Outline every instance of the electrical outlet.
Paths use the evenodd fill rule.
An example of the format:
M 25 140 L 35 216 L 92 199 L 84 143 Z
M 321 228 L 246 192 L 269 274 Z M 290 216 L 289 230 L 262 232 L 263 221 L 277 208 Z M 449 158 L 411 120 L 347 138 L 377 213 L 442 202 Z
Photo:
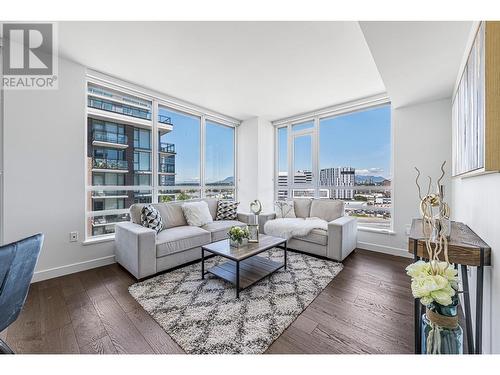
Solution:
M 411 229 L 411 225 L 409 224 L 407 224 L 406 227 L 406 235 L 409 236 L 410 234 Z
M 78 232 L 76 231 L 72 231 L 74 232 L 70 232 L 70 242 L 77 242 L 78 240 Z

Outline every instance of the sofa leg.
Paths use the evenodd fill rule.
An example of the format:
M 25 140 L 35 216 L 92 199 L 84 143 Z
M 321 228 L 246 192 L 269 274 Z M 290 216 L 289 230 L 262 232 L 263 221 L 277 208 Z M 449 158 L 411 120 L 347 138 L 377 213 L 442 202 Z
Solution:
M 0 354 L 14 354 L 14 353 L 10 347 L 4 341 L 0 339 Z

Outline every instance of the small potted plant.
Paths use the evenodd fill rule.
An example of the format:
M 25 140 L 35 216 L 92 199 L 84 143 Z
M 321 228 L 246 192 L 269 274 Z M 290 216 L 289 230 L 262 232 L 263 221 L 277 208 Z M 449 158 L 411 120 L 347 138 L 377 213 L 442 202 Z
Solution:
M 234 226 L 232 227 L 231 227 L 228 233 L 229 238 L 230 242 L 230 246 L 235 247 L 240 247 L 247 244 L 249 236 L 249 232 L 247 227 L 243 228 L 242 228 L 238 226 Z

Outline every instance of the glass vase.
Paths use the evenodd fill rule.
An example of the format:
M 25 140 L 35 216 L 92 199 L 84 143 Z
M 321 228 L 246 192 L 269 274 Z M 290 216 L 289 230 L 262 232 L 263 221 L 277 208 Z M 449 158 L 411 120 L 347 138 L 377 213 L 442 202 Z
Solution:
M 241 239 L 240 241 L 236 240 L 234 240 L 230 238 L 229 240 L 231 248 L 232 247 L 238 248 L 244 246 L 248 244 L 248 239 L 246 238 Z
M 454 295 L 452 304 L 448 306 L 444 306 L 434 302 L 427 306 L 428 313 L 422 315 L 422 354 L 463 354 L 463 331 L 458 323 L 457 318 L 458 296 Z

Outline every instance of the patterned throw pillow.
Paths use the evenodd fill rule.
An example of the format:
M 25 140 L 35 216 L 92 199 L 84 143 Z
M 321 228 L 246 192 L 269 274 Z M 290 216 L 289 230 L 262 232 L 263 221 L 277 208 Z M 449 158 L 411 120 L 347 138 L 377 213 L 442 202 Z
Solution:
M 294 202 L 292 201 L 277 201 L 275 204 L 276 217 L 279 218 L 296 218 L 296 216 L 294 208 Z
M 151 205 L 147 205 L 142 208 L 141 215 L 141 221 L 143 226 L 152 229 L 156 231 L 156 233 L 160 232 L 163 228 L 163 221 L 161 216 L 158 210 Z
M 219 200 L 218 203 L 217 209 L 216 220 L 236 220 L 237 218 L 237 210 L 239 203 L 240 202 L 228 201 L 223 201 Z

